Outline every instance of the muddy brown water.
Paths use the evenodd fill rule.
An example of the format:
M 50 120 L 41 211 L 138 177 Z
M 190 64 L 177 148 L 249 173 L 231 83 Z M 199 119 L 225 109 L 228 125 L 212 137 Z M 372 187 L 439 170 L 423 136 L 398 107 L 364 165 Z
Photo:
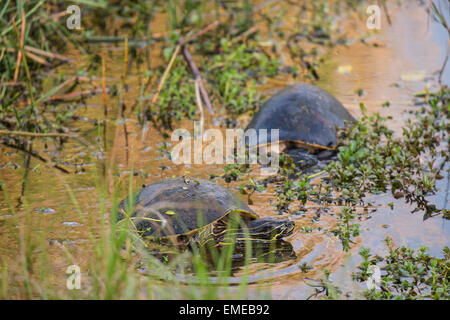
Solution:
M 33 149 L 49 157 L 55 157 L 60 161 L 66 161 L 66 168 L 77 173 L 68 175 L 58 173 L 20 151 L 1 147 L 0 160 L 0 175 L 8 196 L 0 193 L 0 218 L 4 220 L 18 217 L 17 227 L 23 222 L 26 210 L 30 210 L 35 217 L 32 224 L 33 232 L 45 232 L 47 240 L 64 243 L 80 267 L 86 266 L 90 255 L 89 234 L 95 234 L 107 217 L 101 213 L 100 174 L 113 178 L 106 187 L 111 195 L 117 185 L 121 196 L 126 197 L 130 172 L 136 171 L 133 181 L 134 189 L 166 177 L 185 175 L 208 179 L 211 174 L 222 174 L 222 165 L 176 165 L 157 151 L 164 139 L 152 125 L 144 128 L 137 123 L 133 114 L 128 114 L 124 120 L 118 120 L 119 106 L 117 97 L 108 97 L 108 119 L 106 129 L 106 152 L 104 158 L 98 150 L 102 142 L 96 139 L 99 128 L 92 122 L 103 119 L 102 96 L 93 96 L 82 103 L 76 102 L 79 119 L 71 123 L 71 128 L 79 128 L 79 133 L 92 144 L 90 148 L 71 139 L 59 149 L 49 142 L 46 149 L 44 141 L 34 141 Z M 445 55 L 447 36 L 443 28 L 433 22 L 427 27 L 428 16 L 423 9 L 412 2 L 398 7 L 393 5 L 389 6 L 392 25 L 388 25 L 384 15 L 381 31 L 370 35 L 363 44 L 359 39 L 369 32 L 359 17 L 348 18 L 343 25 L 352 40 L 347 46 L 335 46 L 326 56 L 326 62 L 319 71 L 321 78 L 316 84 L 335 95 L 356 118 L 360 116 L 359 103 L 363 102 L 369 111 L 392 116 L 390 126 L 399 133 L 409 111 L 416 109 L 411 96 L 426 86 L 435 87 L 436 83 L 432 73 L 440 69 Z M 292 244 L 296 258 L 277 263 L 252 263 L 250 282 L 255 283 L 265 279 L 264 288 L 270 291 L 272 297 L 278 299 L 295 299 L 308 297 L 313 291 L 305 282 L 305 278 L 319 279 L 325 269 L 331 270 L 331 279 L 349 290 L 362 286 L 351 282 L 350 275 L 360 261 L 357 253 L 361 247 L 369 247 L 375 254 L 387 253 L 382 240 L 387 236 L 392 237 L 395 245 L 406 245 L 416 248 L 422 245 L 428 246 L 432 254 L 440 256 L 442 247 L 450 244 L 450 222 L 439 217 L 423 221 L 423 215 L 419 212 L 412 214 L 413 207 L 386 194 L 371 196 L 366 200 L 373 205 L 360 222 L 362 233 L 345 253 L 338 238 L 326 231 L 337 222 L 332 214 L 340 208 L 329 208 L 328 214 L 323 212 L 318 223 L 311 223 L 311 218 L 321 210 L 315 203 L 307 203 L 308 210 L 304 216 L 278 216 L 272 203 L 277 196 L 270 189 L 262 193 L 254 193 L 251 208 L 263 217 L 272 216 L 291 219 L 296 223 L 295 232 L 285 240 Z M 121 46 L 99 45 L 98 49 L 106 53 L 107 85 L 119 83 L 123 68 Z M 63 275 L 68 264 L 63 251 L 58 247 L 50 246 L 48 257 L 55 269 Z M 133 88 L 126 93 L 124 104 L 131 106 L 139 97 L 138 80 L 134 66 L 127 78 L 128 87 Z M 49 74 L 49 87 L 53 78 L 59 74 L 72 74 L 76 68 L 86 68 L 87 62 L 74 53 L 75 62 L 60 67 Z M 448 178 L 438 181 L 438 193 L 431 198 L 438 207 L 448 207 Z M 0 257 L 14 257 L 18 250 L 7 245 L 13 236 L 6 231 L 0 234 Z M 268 90 L 276 90 L 291 84 L 292 80 L 278 78 L 263 87 Z M 174 126 L 192 131 L 192 122 L 183 120 Z M 306 274 L 298 266 L 306 262 L 314 268 Z M 339 66 L 352 66 L 350 73 L 338 73 Z M 443 74 L 443 82 L 450 85 L 450 68 Z M 78 209 L 71 199 L 68 189 L 72 191 L 78 202 Z M 302 226 L 314 226 L 313 232 L 302 232 Z M 237 271 L 232 282 L 239 282 L 241 272 Z M 392 104 L 388 109 L 380 106 L 387 101 Z M 365 94 L 360 97 L 355 92 L 361 88 Z M 228 187 L 236 189 L 240 183 L 231 183 Z M 395 205 L 392 211 L 387 204 L 393 201 Z M 101 166 L 102 162 L 106 163 L 106 170 Z

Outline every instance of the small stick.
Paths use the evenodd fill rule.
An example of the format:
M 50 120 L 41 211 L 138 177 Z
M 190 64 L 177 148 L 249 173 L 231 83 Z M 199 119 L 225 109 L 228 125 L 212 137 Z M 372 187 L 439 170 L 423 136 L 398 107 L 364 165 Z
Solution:
M 205 103 L 206 107 L 210 113 L 210 114 L 214 114 L 214 110 L 211 105 L 211 103 L 209 99 L 209 97 L 205 88 L 203 82 L 200 72 L 197 66 L 193 60 L 187 46 L 183 46 L 183 54 L 191 70 L 194 75 L 195 79 L 198 84 L 202 97 Z
M 124 64 L 123 81 L 125 82 L 127 76 L 128 62 L 128 38 L 126 35 L 124 42 Z
M 442 84 L 442 77 L 444 72 L 446 68 L 447 63 L 449 58 L 450 52 L 450 41 L 449 39 L 447 47 L 447 51 L 445 59 L 442 67 L 440 71 L 439 72 L 439 83 Z
M 195 91 L 197 104 L 200 112 L 200 118 L 201 132 L 203 132 L 204 124 L 204 115 L 202 103 L 201 98 L 200 88 L 201 80 L 202 79 L 198 78 L 195 81 Z
M 20 131 L 0 130 L 0 135 L 11 136 L 21 136 L 37 138 L 43 138 L 47 137 L 56 138 L 72 138 L 85 145 L 92 149 L 94 149 L 92 145 L 80 136 L 74 133 L 44 133 L 28 132 Z M 54 163 L 51 159 L 47 159 L 35 152 L 31 152 L 26 149 L 14 144 L 11 144 L 3 140 L 0 140 L 0 144 L 23 151 L 40 160 L 52 166 L 65 173 L 70 173 L 69 171 L 61 167 Z
M 17 39 L 19 42 L 19 48 L 24 65 L 25 73 L 26 75 L 28 88 L 31 102 L 31 106 L 33 110 L 35 105 L 35 104 L 33 91 L 31 77 L 27 62 L 26 55 L 24 54 L 23 41 L 21 41 L 21 36 L 20 38 L 19 32 L 15 24 L 15 20 L 13 16 L 12 22 L 12 26 Z M 24 30 L 25 18 L 24 11 L 22 11 L 22 24 Z M 14 80 L 17 81 L 17 79 Z
M 65 11 L 60 11 L 62 12 L 52 14 L 49 18 L 50 18 L 54 21 L 56 22 L 62 17 L 66 16 L 67 14 L 67 12 Z
M 66 80 L 57 86 L 51 89 L 39 98 L 35 103 L 37 105 L 44 102 L 49 101 L 59 100 L 65 98 L 79 95 L 80 93 L 73 92 L 57 96 L 55 94 L 60 91 L 64 88 L 74 83 L 81 82 L 90 82 L 89 78 L 78 76 L 72 76 L 72 77 Z M 93 94 L 96 92 L 92 92 Z
M 36 104 L 39 104 L 43 102 L 51 100 L 56 100 L 52 98 L 54 94 L 59 91 L 63 88 L 72 83 L 75 81 L 81 80 L 86 81 L 83 79 L 79 79 L 81 78 L 77 76 L 73 76 L 62 83 L 56 87 L 53 88 L 46 93 L 42 96 L 36 101 Z
M 190 36 L 188 36 L 179 40 L 179 45 L 181 45 L 181 46 L 195 39 L 209 31 L 216 28 L 219 24 L 219 21 L 216 20 L 198 32 Z
M 231 40 L 231 43 L 235 43 L 243 39 L 245 40 L 247 37 L 253 33 L 257 32 L 259 29 L 260 28 L 256 25 L 254 25 L 246 31 Z
M 0 83 L 1 86 L 11 87 L 18 86 L 22 86 L 25 84 L 22 82 L 2 82 L 4 83 Z
M 83 144 L 91 148 L 92 148 L 92 145 L 83 138 L 80 136 L 74 133 L 37 133 L 21 131 L 0 130 L 0 135 L 23 136 L 42 138 L 47 137 L 62 137 L 73 138 Z
M 210 113 L 210 114 L 214 114 L 214 110 L 210 101 L 208 94 L 204 85 L 203 81 L 201 81 L 199 86 L 202 94 L 202 96 L 205 102 L 205 104 L 207 108 Z
M 96 89 L 94 90 L 88 90 L 76 92 L 74 92 L 67 94 L 58 96 L 54 96 L 50 98 L 47 99 L 47 101 L 63 100 L 66 99 L 74 98 L 82 96 L 87 96 L 92 95 L 101 94 L 104 92 L 103 89 Z M 106 87 L 106 93 L 110 92 L 109 91 L 108 87 L 107 89 Z
M 53 53 L 29 46 L 30 45 L 26 45 L 25 44 L 24 49 L 27 53 L 34 53 L 43 56 L 53 59 L 64 61 L 64 62 L 73 60 L 69 58 L 56 53 Z M 16 49 L 9 47 L 2 47 L 2 52 L 6 50 L 8 52 L 16 52 Z
M 152 106 L 157 100 L 168 75 L 169 72 L 180 49 L 180 45 L 178 45 L 175 50 L 167 67 L 164 73 L 158 86 L 156 94 L 153 97 L 151 102 Z
M 21 136 L 40 137 L 77 137 L 77 135 L 76 134 L 56 133 L 37 133 L 21 131 L 0 130 L 0 135 L 6 135 Z
M 129 39 L 129 42 L 133 43 L 136 42 L 141 42 L 154 39 L 160 39 L 168 36 L 172 33 L 178 34 L 182 31 L 177 29 L 177 30 L 170 31 L 164 32 L 154 33 L 150 36 L 136 39 Z M 125 36 L 121 36 L 111 37 L 107 36 L 105 37 L 86 37 L 86 41 L 89 42 L 98 42 L 115 43 L 122 42 L 125 40 Z
M 6 51 L 6 48 L 2 48 L 2 51 L 0 55 L 0 63 L 2 59 L 3 59 L 5 51 Z
M 46 66 L 50 66 L 50 64 L 44 59 L 30 52 L 26 51 L 25 52 L 25 53 L 28 57 L 36 62 Z
M 32 52 L 49 58 L 64 61 L 70 61 L 71 59 L 62 55 L 55 53 L 49 52 L 36 48 L 27 45 L 24 47 L 26 51 Z
M 51 167 L 53 167 L 57 169 L 66 174 L 72 173 L 71 172 L 64 168 L 56 164 L 51 160 L 45 158 L 34 151 L 30 151 L 25 148 L 12 144 L 2 141 L 0 143 L 8 147 L 18 150 L 22 151 L 43 162 Z
M 116 162 L 116 150 L 118 145 L 117 140 L 118 142 L 119 132 L 119 126 L 115 126 L 115 132 L 114 136 L 113 145 L 109 158 L 110 158 L 110 163 L 108 167 L 108 174 L 109 178 L 108 181 L 109 191 L 112 195 L 114 191 L 114 186 L 113 171 L 114 165 Z
M 106 90 L 105 71 L 105 59 L 103 55 L 101 56 L 102 68 L 102 93 L 103 99 L 104 115 L 106 119 L 107 113 L 107 107 L 106 94 Z
M 22 9 L 22 19 L 21 28 L 20 43 L 20 47 L 23 48 L 24 44 L 25 26 L 25 21 L 24 12 Z M 20 50 L 19 49 L 17 59 L 15 72 L 14 75 L 14 82 L 16 82 L 17 81 L 19 72 L 22 55 L 22 51 Z

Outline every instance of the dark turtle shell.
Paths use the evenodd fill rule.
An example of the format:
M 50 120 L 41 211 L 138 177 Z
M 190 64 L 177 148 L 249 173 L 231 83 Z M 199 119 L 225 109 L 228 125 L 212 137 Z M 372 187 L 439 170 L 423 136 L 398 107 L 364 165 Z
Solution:
M 336 98 L 325 91 L 315 86 L 307 84 L 297 84 L 279 92 L 268 100 L 254 117 L 247 128 L 262 129 L 267 129 L 267 140 L 270 144 L 270 129 L 279 129 L 279 141 L 303 142 L 312 146 L 333 148 L 337 144 L 336 133 L 336 126 L 340 127 L 344 127 L 344 121 L 351 123 L 357 122 L 353 117 Z M 262 144 L 259 140 L 257 144 Z
M 159 237 L 186 234 L 194 234 L 201 228 L 220 220 L 233 211 L 237 211 L 247 219 L 253 220 L 258 218 L 257 214 L 252 211 L 241 199 L 228 189 L 208 180 L 181 178 L 171 178 L 158 181 L 141 189 L 136 196 L 133 212 L 130 216 L 138 230 L 146 236 L 155 235 Z M 130 203 L 129 198 L 122 200 L 119 206 L 120 219 L 124 218 Z

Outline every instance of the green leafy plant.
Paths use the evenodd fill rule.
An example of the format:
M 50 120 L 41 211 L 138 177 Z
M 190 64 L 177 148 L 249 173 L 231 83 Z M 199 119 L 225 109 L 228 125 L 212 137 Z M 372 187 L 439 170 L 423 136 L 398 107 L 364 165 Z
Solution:
M 381 278 L 380 289 L 374 288 L 370 290 L 364 290 L 364 296 L 368 299 L 427 299 L 448 300 L 450 297 L 450 250 L 447 246 L 442 250 L 443 258 L 437 258 L 429 255 L 427 247 L 421 247 L 416 250 L 403 246 L 398 248 L 392 247 L 392 239 L 386 238 L 385 242 L 388 246 L 389 252 L 385 257 L 375 256 L 370 254 L 370 249 L 362 248 L 359 253 L 363 259 L 362 263 L 358 266 L 359 271 L 354 273 L 353 277 L 356 281 L 363 282 L 368 280 L 373 275 L 370 266 L 379 266 L 381 272 Z

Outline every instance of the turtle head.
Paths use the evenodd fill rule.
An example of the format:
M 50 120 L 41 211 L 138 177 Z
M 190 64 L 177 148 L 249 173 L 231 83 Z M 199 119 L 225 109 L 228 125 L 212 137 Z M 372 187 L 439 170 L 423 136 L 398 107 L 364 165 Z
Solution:
M 248 223 L 248 228 L 249 234 L 252 238 L 266 240 L 272 240 L 281 239 L 292 234 L 295 225 L 294 222 L 287 220 L 263 219 L 256 219 L 258 220 L 253 220 Z

